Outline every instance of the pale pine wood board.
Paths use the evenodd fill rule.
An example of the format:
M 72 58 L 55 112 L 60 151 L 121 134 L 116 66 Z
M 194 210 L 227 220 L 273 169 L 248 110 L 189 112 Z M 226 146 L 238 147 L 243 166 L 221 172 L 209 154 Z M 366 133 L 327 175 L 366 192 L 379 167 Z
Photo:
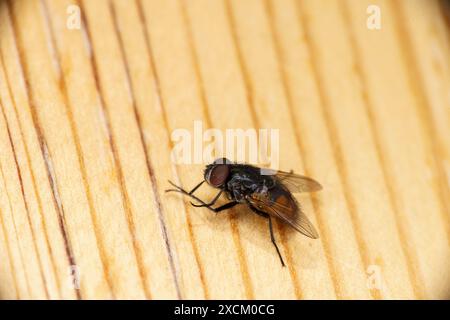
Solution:
M 167 0 L 102 0 L 74 2 L 82 8 L 82 30 L 66 29 L 68 0 L 16 0 L 0 2 L 0 237 L 0 297 L 8 299 L 135 299 L 411 299 L 448 298 L 450 293 L 450 36 L 442 2 L 417 0 L 378 1 L 256 0 Z M 175 165 L 169 156 L 174 145 L 170 135 L 177 127 L 191 130 L 198 119 L 206 129 L 280 128 L 280 168 L 310 175 L 325 187 L 319 194 L 298 196 L 303 209 L 319 231 L 321 240 L 311 240 L 277 222 L 274 233 L 288 266 L 282 269 L 269 238 L 267 221 L 239 207 L 217 216 L 205 209 L 193 208 L 182 196 L 165 194 L 169 179 L 190 189 L 201 179 L 203 165 Z M 381 6 L 382 29 L 374 32 L 366 28 L 368 4 Z M 375 265 L 381 272 L 383 287 L 369 288 L 369 270 Z M 72 285 L 71 266 L 76 266 L 80 287 L 76 290 Z M 213 190 L 201 187 L 197 196 L 208 199 L 214 195 Z

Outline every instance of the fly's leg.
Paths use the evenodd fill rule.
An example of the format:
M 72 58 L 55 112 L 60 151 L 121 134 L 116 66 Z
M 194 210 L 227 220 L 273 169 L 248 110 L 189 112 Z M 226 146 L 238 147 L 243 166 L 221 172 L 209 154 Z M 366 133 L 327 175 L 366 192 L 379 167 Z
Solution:
M 192 189 L 189 193 L 191 196 L 205 181 L 206 180 L 202 180 L 199 184 Z
M 169 181 L 170 184 L 176 188 L 177 189 L 169 189 L 164 191 L 167 192 L 178 192 L 188 196 L 192 198 L 198 202 L 201 203 L 201 207 L 205 207 L 212 211 L 216 213 L 230 208 L 238 204 L 238 202 L 236 201 L 232 201 L 221 206 L 217 208 L 212 208 L 212 205 L 216 202 L 223 190 L 214 198 L 211 204 L 208 204 L 194 195 L 192 194 L 201 184 L 201 183 L 194 188 L 191 192 L 188 192 L 182 188 Z M 195 206 L 197 205 L 192 204 Z
M 272 221 L 270 216 L 268 216 L 269 224 L 270 233 L 271 239 L 272 242 L 275 247 L 280 259 L 282 266 L 285 267 L 285 263 L 284 262 L 281 254 L 279 249 L 277 245 L 274 237 L 273 230 Z
M 184 193 L 188 195 L 192 195 L 205 181 L 206 180 L 203 180 L 198 184 L 190 191 L 188 192 L 180 187 L 176 185 L 172 182 L 169 180 L 168 182 L 177 189 L 168 189 L 164 191 L 168 192 L 172 192 L 173 191 L 180 192 Z
M 231 208 L 240 203 L 236 201 L 231 201 L 217 208 L 206 207 L 209 209 L 216 213 L 217 213 L 224 210 Z
M 236 205 L 240 203 L 236 201 L 232 201 L 216 208 L 213 208 L 210 204 L 196 205 L 191 202 L 191 206 L 192 205 L 195 207 L 205 207 L 210 210 L 216 213 L 230 208 L 235 206 Z M 213 201 L 215 202 L 214 199 Z
M 224 210 L 228 209 L 238 204 L 238 202 L 236 201 L 232 201 L 225 204 L 217 208 L 213 208 L 212 205 L 214 205 L 224 190 L 222 188 L 220 191 L 210 203 L 208 204 L 203 203 L 199 205 L 190 202 L 192 206 L 197 207 L 205 207 L 214 212 L 217 213 Z
M 220 190 L 220 191 L 209 204 L 205 204 L 205 203 L 198 205 L 191 202 L 191 205 L 195 207 L 210 207 L 215 204 L 215 203 L 223 192 L 223 189 Z
M 248 204 L 252 211 L 261 216 L 268 219 L 269 221 L 269 229 L 270 233 L 271 241 L 275 247 L 281 263 L 284 268 L 285 266 L 285 264 L 279 249 L 276 243 L 273 231 L 273 227 L 272 222 L 270 215 L 265 212 L 258 209 L 248 202 Z
M 258 209 L 251 204 L 251 203 L 247 201 L 247 203 L 252 211 L 253 211 L 258 215 L 264 218 L 268 218 L 270 216 L 265 212 L 263 211 Z
M 198 189 L 203 182 L 203 181 L 200 183 L 189 192 L 188 192 L 182 188 L 176 185 L 169 180 L 169 183 L 176 189 L 169 189 L 165 190 L 166 194 L 168 192 L 178 192 L 188 196 L 194 199 L 200 203 L 206 205 L 207 205 L 206 203 L 194 195 L 193 194 L 194 190 L 195 192 L 197 188 Z

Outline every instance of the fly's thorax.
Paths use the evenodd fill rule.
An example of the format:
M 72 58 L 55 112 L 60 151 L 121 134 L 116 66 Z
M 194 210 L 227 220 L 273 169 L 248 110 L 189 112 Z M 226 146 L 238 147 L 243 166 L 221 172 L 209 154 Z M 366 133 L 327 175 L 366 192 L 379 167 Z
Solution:
M 235 201 L 241 202 L 245 202 L 245 198 L 249 195 L 255 191 L 255 187 L 252 181 L 246 175 L 242 174 L 233 174 L 228 182 L 227 181 L 226 187 L 228 191 L 232 196 Z

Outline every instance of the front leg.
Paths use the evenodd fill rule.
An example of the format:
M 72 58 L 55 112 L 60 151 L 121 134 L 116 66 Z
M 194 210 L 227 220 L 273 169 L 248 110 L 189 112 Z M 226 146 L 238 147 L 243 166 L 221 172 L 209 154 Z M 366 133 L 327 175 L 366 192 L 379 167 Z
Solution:
M 214 212 L 217 213 L 224 210 L 228 209 L 235 206 L 236 205 L 240 203 L 236 201 L 231 201 L 217 208 L 213 208 L 212 206 L 216 201 L 222 192 L 222 190 L 213 200 L 210 204 L 208 204 L 196 205 L 191 202 L 191 205 L 195 207 L 205 207 Z
M 215 204 L 215 203 L 223 192 L 224 190 L 225 189 L 221 189 L 220 191 L 209 204 L 207 204 L 203 203 L 199 205 L 195 204 L 194 205 L 191 201 L 191 205 L 195 207 L 210 207 Z
M 200 183 L 199 185 L 189 192 L 169 181 L 170 184 L 176 188 L 177 189 L 169 189 L 164 192 L 178 192 L 188 196 L 192 198 L 198 202 L 202 204 L 201 207 L 205 207 L 212 211 L 216 213 L 230 208 L 240 203 L 236 201 L 232 201 L 217 208 L 212 208 L 212 203 L 213 205 L 216 201 L 220 195 L 223 191 L 223 188 L 221 191 L 210 204 L 206 203 L 191 193 L 201 185 Z M 190 203 L 194 206 L 197 206 L 192 203 Z
M 217 213 L 224 210 L 231 208 L 240 203 L 236 201 L 232 201 L 230 202 L 225 204 L 217 208 L 213 208 L 209 206 L 206 206 L 207 208 L 216 213 Z
M 194 193 L 205 181 L 206 180 L 203 180 L 193 188 L 189 193 L 190 195 Z
M 193 196 L 193 192 L 204 182 L 202 182 L 189 192 L 188 192 L 182 188 L 176 185 L 172 182 L 169 179 L 169 182 L 172 186 L 176 188 L 177 189 L 169 189 L 165 190 L 166 193 L 171 192 L 178 192 L 188 196 L 192 198 L 206 206 L 209 205 L 194 195 Z

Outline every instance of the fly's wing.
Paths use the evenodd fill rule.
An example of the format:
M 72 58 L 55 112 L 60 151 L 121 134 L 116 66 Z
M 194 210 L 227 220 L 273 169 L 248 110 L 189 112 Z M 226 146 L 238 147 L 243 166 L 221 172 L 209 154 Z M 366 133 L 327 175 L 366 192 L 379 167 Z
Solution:
M 266 213 L 272 216 L 280 219 L 288 224 L 299 232 L 313 239 L 317 239 L 319 236 L 314 227 L 303 212 L 301 210 L 299 206 L 288 190 L 284 190 L 283 188 L 273 188 L 270 192 L 263 194 L 259 193 L 255 193 L 249 196 L 247 199 L 251 205 L 257 209 Z
M 308 177 L 292 173 L 281 171 L 277 171 L 275 175 L 276 179 L 286 187 L 290 191 L 294 193 L 305 192 L 313 192 L 321 190 L 322 186 L 316 181 Z

